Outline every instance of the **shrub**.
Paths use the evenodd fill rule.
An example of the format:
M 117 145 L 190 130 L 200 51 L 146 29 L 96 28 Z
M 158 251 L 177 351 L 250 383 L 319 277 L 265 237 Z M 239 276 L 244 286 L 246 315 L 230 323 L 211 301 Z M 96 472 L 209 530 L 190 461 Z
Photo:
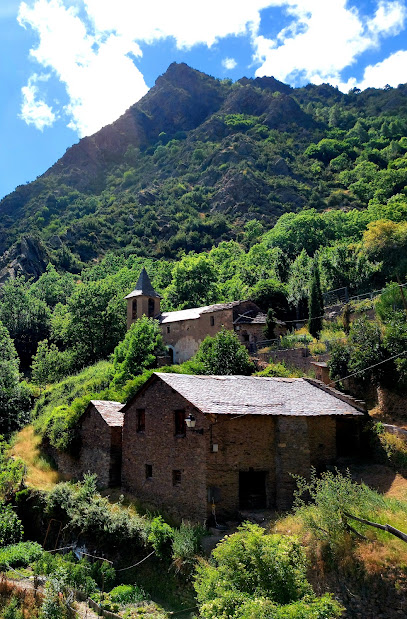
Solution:
M 108 593 L 112 601 L 121 605 L 132 604 L 146 600 L 148 597 L 142 588 L 135 585 L 118 585 Z
M 206 619 L 234 618 L 239 619 L 263 618 L 318 617 L 331 618 L 340 616 L 341 607 L 328 596 L 318 599 L 314 595 L 311 587 L 306 578 L 306 558 L 305 551 L 297 538 L 278 535 L 268 535 L 259 526 L 246 523 L 240 527 L 236 533 L 223 539 L 213 551 L 211 561 L 201 560 L 197 568 L 194 585 L 200 607 L 200 616 Z
M 174 536 L 174 530 L 165 522 L 160 515 L 152 520 L 148 537 L 148 542 L 150 542 L 158 557 L 166 556 L 169 553 Z
M 349 537 L 351 530 L 345 512 L 361 518 L 370 519 L 372 511 L 385 506 L 384 498 L 365 485 L 353 482 L 349 472 L 345 476 L 338 471 L 334 472 L 326 471 L 319 478 L 313 469 L 310 481 L 296 475 L 296 479 L 298 488 L 295 494 L 294 510 L 301 519 L 306 529 L 310 531 L 315 538 L 325 541 L 334 553 L 343 546 L 345 538 Z M 366 525 L 352 522 L 352 527 L 358 532 L 363 534 L 366 530 Z
M 11 506 L 12 505 L 6 505 L 2 502 L 0 502 L 0 546 L 4 546 L 15 543 L 20 541 L 23 534 L 23 527 L 21 522 Z
M 34 561 L 37 561 L 43 554 L 43 549 L 37 542 L 21 542 L 2 548 L 0 551 L 0 565 L 1 569 L 5 569 L 8 567 L 25 567 Z
M 203 341 L 194 359 L 198 362 L 203 364 L 205 374 L 226 375 L 249 375 L 253 372 L 254 367 L 249 357 L 247 350 L 239 341 L 235 333 L 223 329 L 213 337 L 207 336 Z
M 287 378 L 298 377 L 302 377 L 303 373 L 297 368 L 288 368 L 284 361 L 283 362 L 271 363 L 263 370 L 255 373 L 255 376 L 268 377 L 283 377 Z
M 181 571 L 187 571 L 195 564 L 196 556 L 199 552 L 201 539 L 204 533 L 203 527 L 198 526 L 194 526 L 186 522 L 182 522 L 179 529 L 173 529 L 172 557 L 176 568 Z
M 387 463 L 397 469 L 401 474 L 405 474 L 407 471 L 407 446 L 405 440 L 399 436 L 385 431 L 382 422 L 373 424 L 373 432 L 377 437 L 384 452 Z

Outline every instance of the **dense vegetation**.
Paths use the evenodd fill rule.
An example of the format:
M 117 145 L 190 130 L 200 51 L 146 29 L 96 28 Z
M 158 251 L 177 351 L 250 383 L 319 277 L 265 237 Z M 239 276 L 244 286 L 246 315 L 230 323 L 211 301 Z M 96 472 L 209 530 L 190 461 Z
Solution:
M 298 319 L 305 327 L 280 341 L 289 349 L 306 341 L 312 353 L 324 352 L 332 332 L 330 372 L 341 388 L 350 386 L 340 381 L 351 373 L 362 393 L 375 384 L 407 391 L 407 333 L 406 300 L 399 285 L 407 282 L 407 86 L 343 94 L 328 85 L 292 89 L 271 79 L 219 81 L 181 65 L 172 65 L 153 90 L 117 122 L 75 146 L 44 176 L 10 194 L 0 204 L 0 282 L 0 432 L 8 437 L 31 418 L 36 431 L 58 449 L 75 449 L 76 424 L 91 398 L 127 401 L 151 375 L 157 356 L 165 351 L 157 322 L 144 317 L 126 332 L 125 295 L 131 291 L 144 265 L 160 295 L 162 311 L 251 298 L 267 313 L 266 340 L 272 340 L 278 318 L 293 326 Z M 294 524 L 304 536 L 302 542 L 247 526 L 218 546 L 212 562 L 201 561 L 194 580 L 202 617 L 339 617 L 341 608 L 330 596 L 316 597 L 308 580 L 305 542 L 317 568 L 323 557 L 340 563 L 346 552 L 360 568 L 361 536 L 380 546 L 385 538 L 346 518 L 344 511 L 405 527 L 405 502 L 389 501 L 345 476 L 329 474 L 306 482 L 300 479 Z M 141 515 L 132 507 L 112 504 L 97 492 L 93 476 L 78 484 L 60 483 L 50 492 L 33 496 L 20 488 L 25 464 L 8 456 L 8 445 L 0 442 L 0 564 L 15 568 L 30 564 L 35 573 L 50 576 L 41 610 L 32 610 L 32 616 L 65 617 L 70 586 L 80 587 L 111 610 L 147 599 L 142 585 L 121 581 L 101 563 L 93 567 L 84 560 L 47 556 L 35 543 L 22 541 L 23 525 L 10 504 L 17 504 L 19 515 L 35 503 L 38 514 L 61 521 L 67 536 L 101 544 L 120 554 L 128 544 L 136 555 L 154 551 L 158 564 L 190 578 L 194 573 L 201 532 L 186 524 L 174 528 L 159 515 Z M 231 332 L 222 331 L 214 338 L 207 338 L 193 360 L 161 371 L 250 374 L 255 370 L 246 351 Z M 381 449 L 383 460 L 404 474 L 407 469 L 407 451 L 397 437 L 389 438 L 379 423 L 374 426 L 375 449 Z M 386 287 L 378 301 L 348 302 L 339 321 L 323 322 L 324 304 L 337 301 L 336 294 L 323 298 L 326 292 L 344 288 L 341 299 Z M 302 375 L 278 362 L 259 373 L 264 376 Z M 23 617 L 17 602 L 11 601 L 3 616 Z M 102 601 L 101 572 L 112 591 Z M 26 255 L 18 254 L 29 229 L 31 234 Z M 391 553 L 405 563 L 403 552 L 391 545 Z M 154 607 L 152 617 L 165 616 Z

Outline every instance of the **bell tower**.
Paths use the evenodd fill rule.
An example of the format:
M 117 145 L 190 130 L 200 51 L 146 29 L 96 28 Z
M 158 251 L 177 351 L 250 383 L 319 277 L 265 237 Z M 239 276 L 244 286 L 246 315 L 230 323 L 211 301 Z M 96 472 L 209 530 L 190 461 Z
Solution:
M 157 317 L 160 313 L 160 296 L 154 289 L 144 266 L 137 281 L 136 287 L 130 294 L 125 297 L 127 301 L 127 328 L 129 329 L 132 323 L 144 315 L 150 318 Z

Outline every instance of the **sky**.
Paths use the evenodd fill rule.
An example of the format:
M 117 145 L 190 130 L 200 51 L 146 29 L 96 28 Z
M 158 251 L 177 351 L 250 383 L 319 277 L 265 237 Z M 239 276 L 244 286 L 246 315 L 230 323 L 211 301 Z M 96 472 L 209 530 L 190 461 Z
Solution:
M 328 82 L 346 93 L 352 88 L 395 86 L 407 82 L 407 0 L 30 0 L 0 0 L 0 199 L 17 186 L 33 180 L 47 170 L 74 143 L 115 120 L 142 97 L 173 61 L 182 62 L 216 77 L 236 80 L 241 77 L 272 76 L 293 86 Z

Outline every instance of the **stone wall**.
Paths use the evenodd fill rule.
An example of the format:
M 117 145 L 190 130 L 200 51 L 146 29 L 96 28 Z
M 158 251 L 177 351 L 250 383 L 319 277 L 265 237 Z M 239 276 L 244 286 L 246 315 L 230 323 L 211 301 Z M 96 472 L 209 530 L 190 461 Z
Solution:
M 377 394 L 378 406 L 383 414 L 387 414 L 401 416 L 407 416 L 407 393 L 402 393 L 391 391 L 383 387 L 378 386 L 377 390 Z
M 308 348 L 296 348 L 289 350 L 279 350 L 268 352 L 266 360 L 273 363 L 276 363 L 284 361 L 288 366 L 293 366 L 300 369 L 305 372 L 316 369 L 312 364 L 314 361 L 325 361 L 329 359 L 329 353 L 320 354 L 316 357 L 310 355 Z
M 157 379 L 139 393 L 125 410 L 123 437 L 122 485 L 144 502 L 163 509 L 179 518 L 187 518 L 203 522 L 207 516 L 206 465 L 206 455 L 209 438 L 209 422 L 184 399 L 161 380 Z M 174 410 L 183 410 L 188 414 L 192 412 L 197 419 L 196 429 L 205 428 L 204 435 L 187 429 L 184 436 L 175 436 Z M 137 432 L 137 409 L 145 409 L 145 432 Z M 179 485 L 173 485 L 173 471 L 179 471 L 181 476 Z M 151 477 L 147 477 L 147 466 L 151 467 Z
M 216 508 L 218 514 L 223 515 L 236 512 L 239 507 L 239 473 L 252 471 L 256 472 L 265 471 L 267 508 L 273 508 L 275 504 L 276 485 L 275 468 L 275 430 L 276 418 L 269 416 L 250 416 L 233 419 L 227 416 L 218 416 L 218 422 L 212 425 L 212 438 L 209 448 L 207 464 L 207 483 L 209 488 L 218 489 L 217 495 Z M 213 452 L 213 445 L 217 445 L 218 452 Z
M 336 418 L 327 416 L 304 417 L 253 415 L 234 418 L 222 414 L 216 418 L 202 413 L 160 379 L 154 379 L 142 390 L 124 411 L 122 485 L 145 503 L 165 510 L 180 518 L 187 518 L 202 522 L 211 515 L 213 500 L 218 518 L 229 516 L 239 511 L 242 486 L 242 475 L 262 475 L 266 508 L 288 509 L 292 503 L 292 494 L 296 484 L 289 473 L 309 476 L 311 464 L 319 467 L 332 461 L 336 455 Z M 178 409 L 184 409 L 186 417 L 191 412 L 197 419 L 195 430 L 203 429 L 203 434 L 187 429 L 184 436 L 175 436 L 174 411 Z M 145 430 L 137 433 L 137 409 L 145 409 Z M 180 473 L 179 484 L 174 485 L 173 470 Z
M 231 308 L 214 312 L 204 313 L 196 319 L 165 323 L 161 325 L 162 334 L 165 345 L 171 347 L 173 351 L 175 363 L 182 363 L 192 357 L 197 351 L 202 341 L 209 335 L 213 337 L 217 333 L 224 327 L 229 330 L 233 330 L 233 312 Z M 210 325 L 212 317 L 214 324 Z
M 82 479 L 84 474 L 88 472 L 95 473 L 98 477 L 98 487 L 108 487 L 112 485 L 120 485 L 122 427 L 109 427 L 92 405 L 80 419 L 79 439 L 80 449 L 77 457 L 48 446 L 47 450 L 56 462 L 58 470 L 63 476 L 69 479 Z

